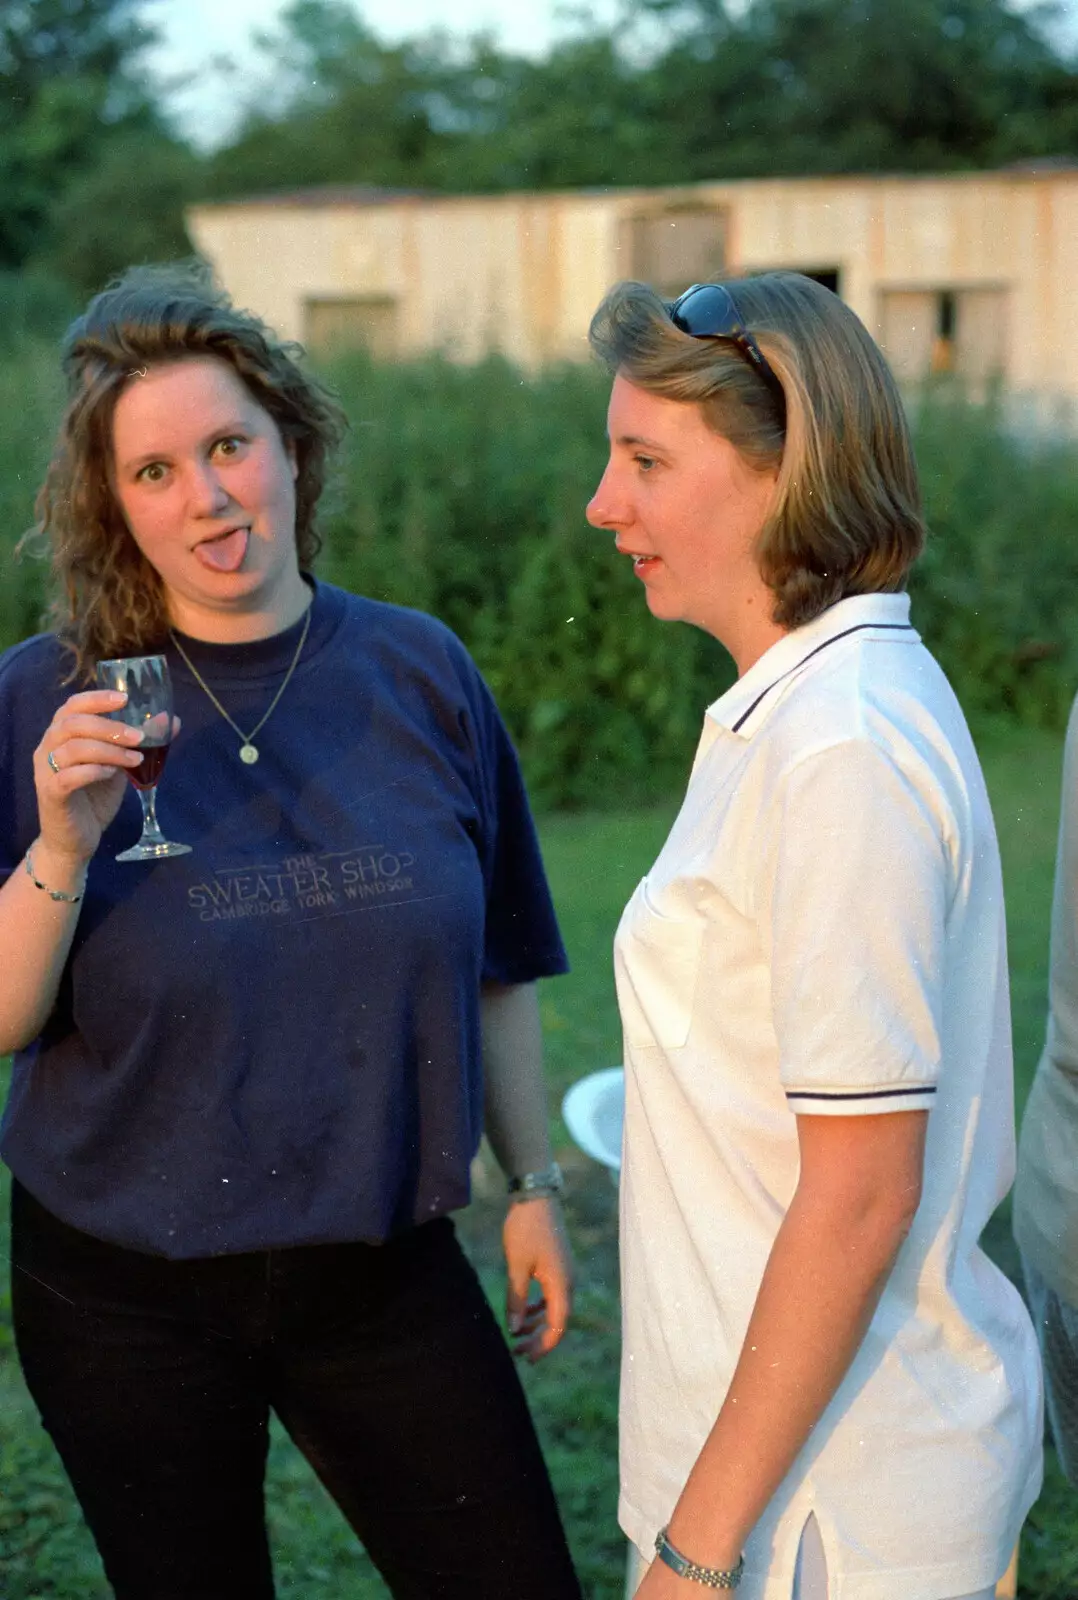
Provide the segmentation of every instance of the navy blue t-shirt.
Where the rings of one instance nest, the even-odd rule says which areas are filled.
[[[377,1239],[465,1204],[482,1121],[479,985],[485,979],[513,985],[566,970],[566,964],[515,755],[487,688],[459,640],[431,617],[317,584],[303,659],[257,740],[259,763],[241,763],[238,739],[169,645],[168,655],[181,727],[158,790],[158,816],[165,835],[192,845],[191,855],[149,864],[113,860],[139,836],[139,799],[132,788],[90,865],[85,901],[55,1009],[39,1040],[16,1056],[0,1151],[17,1178],[61,1219],[105,1241],[180,1258],[321,1242]],[[17,869],[38,828],[30,755],[69,689],[60,682],[71,660],[48,634],[24,642],[0,657],[0,878]],[[191,659],[240,728],[252,729],[281,685],[299,640],[300,624],[268,640],[230,647],[183,640]]]

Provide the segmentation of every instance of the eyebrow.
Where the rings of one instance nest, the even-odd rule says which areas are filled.
[[[614,442],[621,446],[638,446],[662,453],[667,447],[654,440],[650,440],[643,436],[628,434],[618,435]]]
[[[214,428],[205,435],[202,442],[206,443],[232,436],[251,432],[251,425],[236,418],[226,419],[223,425]],[[160,449],[148,451],[118,463],[119,470],[123,472],[137,471],[146,465],[167,458],[168,452]]]

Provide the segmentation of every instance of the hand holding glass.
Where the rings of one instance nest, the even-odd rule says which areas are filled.
[[[97,664],[97,683],[100,688],[121,691],[127,695],[126,705],[109,714],[110,718],[141,730],[143,758],[139,766],[129,769],[127,775],[139,793],[143,816],[142,834],[136,845],[116,856],[117,861],[144,861],[189,854],[191,846],[166,840],[157,823],[155,808],[156,787],[164,766],[172,736],[173,713],[171,684],[166,659],[161,655],[103,660]]]

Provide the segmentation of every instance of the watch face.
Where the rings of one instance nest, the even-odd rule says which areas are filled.
[[[541,1171],[527,1173],[519,1176],[515,1176],[509,1179],[509,1186],[511,1190],[530,1189],[541,1187],[560,1187],[563,1181],[563,1176],[560,1168],[557,1163],[552,1163],[548,1168]]]

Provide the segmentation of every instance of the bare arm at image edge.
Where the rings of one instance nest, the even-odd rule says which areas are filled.
[[[542,1038],[536,985],[484,985],[481,998],[486,1133],[495,1156],[507,1178],[545,1170],[551,1163],[546,1090],[542,1062]],[[562,1338],[572,1305],[572,1262],[558,1199],[538,1196],[509,1205],[502,1231],[507,1270],[506,1317],[517,1353],[534,1362],[550,1352]],[[528,1294],[533,1279],[539,1286],[539,1298]]]
[[[81,903],[55,900],[31,880],[22,861],[17,864],[0,891],[0,1055],[25,1047],[40,1033],[54,1005],[64,967],[76,929]],[[34,877],[51,888],[73,895],[81,894],[85,876],[85,864],[53,852],[39,839],[32,849]]]
[[[27,873],[25,859],[16,864],[0,891],[0,1054],[27,1046],[44,1027],[54,1004],[77,924],[88,865],[121,802],[126,786],[125,772],[137,762],[138,732],[104,719],[103,713],[122,706],[123,697],[109,692],[91,691],[73,695],[60,707],[33,754],[40,832],[30,849],[34,874]]]

